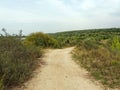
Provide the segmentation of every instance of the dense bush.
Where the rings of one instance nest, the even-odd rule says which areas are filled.
[[[7,36],[9,35],[5,36],[1,35],[0,38],[0,90],[2,90],[7,89],[7,88],[12,86],[17,85],[23,82],[27,79],[28,79],[32,72],[34,68],[36,63],[35,58],[41,56],[42,53],[37,49],[32,47],[28,47],[24,46],[21,42],[21,39],[17,37],[13,36]]]
[[[87,44],[86,45],[86,40],[85,42],[78,45],[74,51],[74,57],[75,57],[77,62],[82,66],[84,67],[89,71],[90,71],[93,76],[97,79],[101,81],[104,85],[108,85],[108,86],[113,88],[118,87],[120,86],[120,69],[119,71],[120,67],[120,53],[114,53],[114,52],[111,47],[114,42],[114,40],[113,40],[110,47],[105,47],[108,46],[106,42],[106,45],[98,44],[97,41],[96,42],[92,42],[92,44],[89,40]],[[95,44],[97,43],[97,45]],[[95,47],[97,46],[97,48]]]
[[[51,37],[46,34],[39,32],[35,33],[33,33],[26,37],[26,39],[22,42],[26,45],[31,45],[44,48],[50,47],[53,48],[58,48],[59,46],[58,41],[57,43],[57,39],[56,41],[55,39]]]

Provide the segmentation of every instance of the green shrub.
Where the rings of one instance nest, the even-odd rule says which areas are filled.
[[[39,57],[43,54],[38,50],[41,50],[35,47],[27,47],[22,44],[20,38],[13,36],[6,36],[2,35],[1,37],[0,35],[0,90],[2,90],[6,89],[15,85],[21,84],[22,83],[30,77],[33,70],[36,64],[36,60],[35,62],[36,57]]]
[[[111,45],[111,48],[114,50],[120,50],[120,41],[118,36],[114,36],[116,37],[113,37]]]
[[[39,32],[35,33],[33,33],[26,37],[26,39],[22,42],[26,45],[31,45],[39,47],[48,48],[46,47],[51,47],[55,48],[59,47],[59,45],[57,41],[56,39],[55,41],[55,39],[51,37],[46,34]]]
[[[26,46],[27,51],[28,51],[30,56],[33,58],[38,58],[42,56],[42,52],[43,53],[41,48],[40,47],[32,46],[34,45],[30,45]]]

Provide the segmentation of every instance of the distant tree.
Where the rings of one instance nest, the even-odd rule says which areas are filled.
[[[5,36],[8,36],[8,33],[7,33],[5,28],[2,28],[2,30],[5,34]]]

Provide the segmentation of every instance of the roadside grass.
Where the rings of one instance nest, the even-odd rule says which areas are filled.
[[[23,45],[20,39],[21,38],[19,38],[15,36],[5,35],[1,35],[0,38],[0,90],[10,90],[10,88],[21,84],[31,77],[33,71],[37,65],[37,59],[35,59],[42,56],[42,52],[38,47],[32,46],[27,46]]]
[[[105,42],[105,44],[97,42],[98,41],[93,41],[87,40],[89,41],[84,41],[80,42],[80,44],[74,49],[73,53],[73,57],[74,57],[76,62],[78,62],[81,66],[85,68],[89,71],[90,71],[91,75],[94,76],[95,79],[99,80],[102,84],[111,88],[119,88],[120,86],[120,52],[115,50],[113,50],[109,47],[108,46]]]

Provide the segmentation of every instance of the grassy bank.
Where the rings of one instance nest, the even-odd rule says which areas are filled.
[[[120,54],[120,50],[117,48],[120,47],[120,45],[117,43],[120,43],[118,39],[117,42],[114,38],[114,40],[111,40],[100,42],[95,41],[91,40],[81,41],[80,44],[78,44],[73,53],[74,59],[75,57],[76,63],[77,61],[80,65],[81,66],[87,69],[95,79],[99,80],[102,84],[112,88],[119,88],[120,86],[120,57],[119,58]]]

